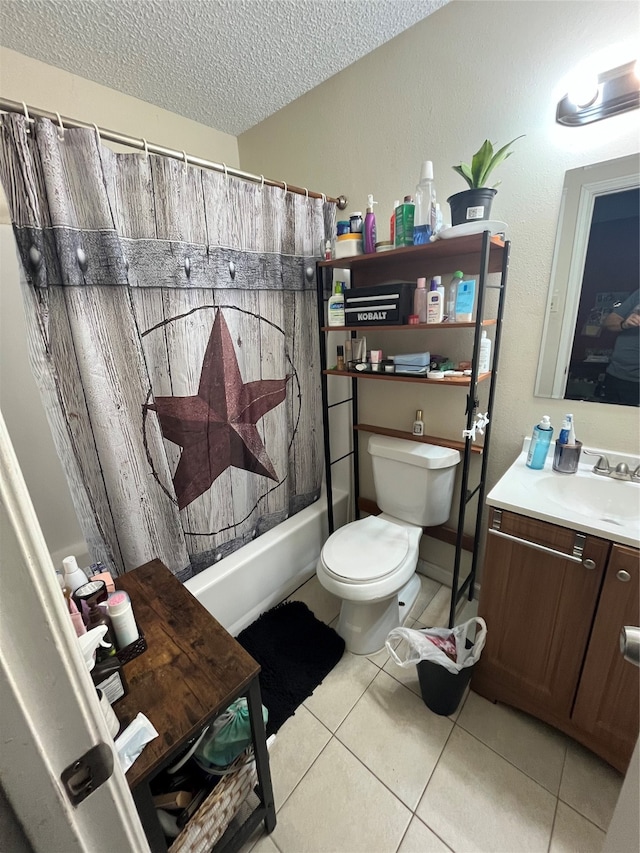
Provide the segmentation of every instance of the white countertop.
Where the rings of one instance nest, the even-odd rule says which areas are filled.
[[[640,483],[622,481],[594,474],[592,470],[597,457],[582,455],[576,474],[561,474],[552,470],[553,444],[543,470],[532,470],[526,466],[527,450],[523,451],[487,496],[486,504],[499,508],[634,547],[640,547]],[[626,460],[632,470],[638,463],[638,458],[614,452],[600,451],[607,454],[612,465]]]

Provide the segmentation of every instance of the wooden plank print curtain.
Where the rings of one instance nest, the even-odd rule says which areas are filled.
[[[315,261],[333,227],[336,206],[149,154],[118,154],[102,145],[93,130],[60,130],[44,118],[29,129],[23,116],[3,116],[0,152],[0,174],[9,202],[21,262],[32,364],[90,553],[120,573],[158,556],[183,580],[200,571],[319,498],[322,475]]]

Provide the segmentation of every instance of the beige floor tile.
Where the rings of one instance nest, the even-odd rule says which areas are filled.
[[[507,851],[546,853],[550,838],[557,799],[531,779],[456,725],[415,813],[453,850],[463,853]]]
[[[276,809],[278,811],[314,761],[331,738],[331,732],[303,706],[297,709],[295,715],[287,720],[278,732],[274,743],[270,751],[270,764]]]
[[[596,826],[563,802],[559,801],[554,826],[549,853],[601,853],[605,837],[605,832]]]
[[[607,831],[619,794],[623,779],[621,774],[592,753],[571,740],[568,747],[559,794],[560,799],[601,828]]]
[[[381,670],[337,731],[335,736],[345,745],[412,810],[416,807],[453,727],[452,723],[448,718],[436,715],[429,711],[421,700],[385,672]]]
[[[423,823],[418,818],[414,817],[411,822],[397,853],[450,853],[450,849]]]
[[[334,737],[330,742],[291,795],[278,815],[278,822],[272,838],[282,853],[392,853],[396,851],[411,819],[411,812]]]
[[[446,627],[448,622],[451,592],[450,588],[445,586],[441,586],[431,600],[421,613],[415,616],[416,620],[421,626],[428,627]]]
[[[335,619],[339,612],[340,608],[340,599],[325,590],[318,581],[317,576],[314,576],[288,598],[287,601],[303,601],[314,614],[316,618],[328,625]]]
[[[341,723],[380,670],[377,666],[365,657],[345,652],[341,660],[325,679],[320,687],[304,703],[306,708],[333,732]]]
[[[262,827],[257,830],[257,841],[254,836],[240,849],[239,853],[279,853],[278,849],[271,837],[271,835],[267,835]]]
[[[552,793],[557,796],[559,788],[568,740],[565,736],[534,718],[501,704],[493,704],[472,691],[456,723],[505,758]]]

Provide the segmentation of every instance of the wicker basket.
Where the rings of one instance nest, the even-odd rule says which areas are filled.
[[[187,825],[169,848],[169,853],[208,853],[220,838],[252,790],[257,784],[257,776],[253,751],[251,750],[242,754],[237,760],[238,770],[222,777],[216,786],[195,813]]]

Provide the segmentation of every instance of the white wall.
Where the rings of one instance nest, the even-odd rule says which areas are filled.
[[[67,484],[54,447],[39,394],[28,363],[25,323],[13,240],[6,200],[0,187],[0,405],[50,552],[56,567],[67,553],[75,553],[81,561],[87,557],[86,546],[74,512]],[[4,48],[0,48],[0,96],[82,120],[180,150],[234,167],[239,165],[237,141],[234,137]]]
[[[512,247],[500,367],[494,413],[489,481],[491,486],[514,460],[524,437],[545,412],[558,427],[567,403],[533,396],[563,177],[567,169],[636,152],[639,148],[640,110],[581,128],[565,128],[555,123],[555,111],[566,77],[585,56],[613,47],[601,70],[625,62],[625,42],[636,50],[640,31],[636,2],[453,2],[239,137],[240,157],[245,170],[283,175],[300,185],[349,198],[349,210],[364,210],[367,193],[375,193],[379,239],[388,239],[388,222],[394,200],[414,191],[423,159],[433,159],[437,192],[447,211],[446,197],[466,187],[450,166],[469,159],[486,137],[501,145],[525,133],[496,175],[501,181],[492,216],[508,223]],[[360,386],[361,421],[410,428],[416,408],[423,408],[427,433],[448,429],[455,435],[464,427],[462,392],[428,388],[418,395],[414,387],[364,381]],[[638,411],[631,408],[591,403],[571,403],[583,443],[638,453]]]

